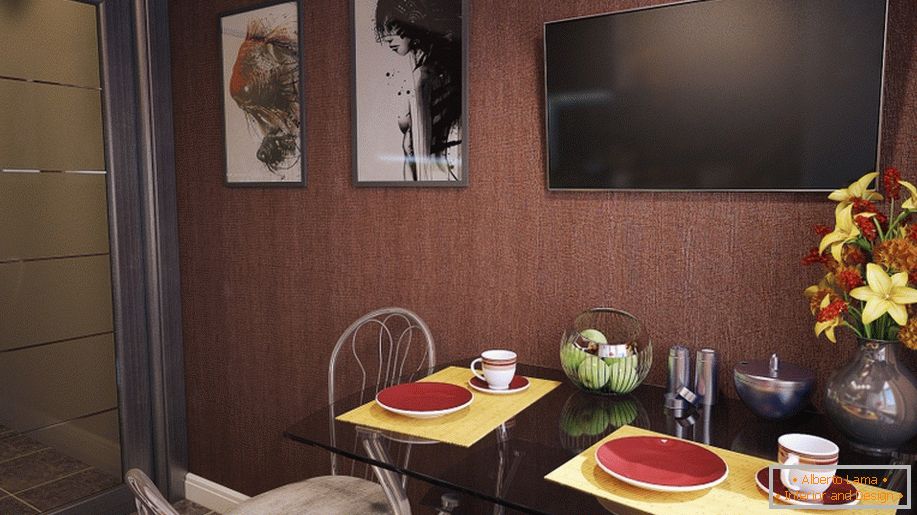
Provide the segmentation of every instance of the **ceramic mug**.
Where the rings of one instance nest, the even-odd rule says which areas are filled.
[[[839,450],[838,446],[829,440],[812,435],[795,433],[781,435],[778,440],[778,462],[785,465],[803,465],[836,466],[838,462]],[[836,472],[836,467],[827,469],[823,468],[803,469],[781,469],[780,476],[782,482],[787,489],[802,496],[817,496],[823,493],[830,486]]]
[[[472,361],[470,367],[475,376],[485,381],[490,389],[499,390],[504,390],[508,388],[515,374],[517,354],[507,350],[487,350],[482,353],[480,357]],[[477,370],[476,365],[480,361],[483,375]]]

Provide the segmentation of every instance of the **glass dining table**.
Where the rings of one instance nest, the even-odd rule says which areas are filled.
[[[914,464],[917,451],[912,442],[891,456],[878,457],[861,454],[851,447],[822,414],[808,410],[786,421],[774,422],[757,418],[739,401],[721,397],[716,405],[678,416],[664,409],[664,387],[643,384],[629,395],[609,397],[582,392],[567,380],[563,371],[519,364],[517,374],[560,381],[560,385],[470,447],[421,440],[414,437],[378,431],[335,420],[337,416],[374,399],[375,388],[356,393],[312,413],[287,429],[284,435],[294,441],[327,449],[335,459],[374,466],[400,478],[412,478],[427,486],[411,499],[415,512],[484,513],[517,512],[547,514],[630,513],[634,510],[543,479],[547,474],[625,424],[771,460],[776,458],[778,437],[783,433],[798,432],[820,435],[837,442],[841,449],[840,463],[865,465]],[[884,487],[904,492],[907,483],[900,470],[884,471],[871,470],[863,472],[891,479]],[[466,366],[471,360],[440,365],[434,371],[450,366]]]

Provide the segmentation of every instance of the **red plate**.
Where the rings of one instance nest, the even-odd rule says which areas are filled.
[[[453,384],[438,382],[417,382],[396,385],[385,389],[379,392],[376,397],[376,401],[382,408],[400,414],[420,418],[436,417],[457,411],[469,405],[473,399],[473,395],[469,390]]]
[[[597,463],[604,471],[625,482],[643,488],[661,491],[689,491],[709,488],[725,480],[728,475],[728,467],[724,461],[714,453],[698,445],[680,439],[644,436],[617,438],[602,445],[596,452]]]

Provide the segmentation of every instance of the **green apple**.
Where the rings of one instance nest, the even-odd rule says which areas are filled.
[[[568,400],[561,413],[560,422],[561,429],[568,435],[575,438],[585,435],[590,436],[598,435],[605,431],[611,421],[611,417],[604,407],[590,399],[586,402],[578,402],[582,399],[573,399],[573,403]]]
[[[587,329],[580,332],[580,335],[584,338],[598,344],[608,344],[607,339],[603,333],[595,329]]]
[[[591,396],[579,394],[574,394],[569,397],[562,408],[560,416],[560,427],[565,434],[575,438],[582,436],[590,424],[593,417],[593,413],[597,407],[594,400]],[[576,447],[575,442],[573,442],[573,447]]]
[[[632,399],[626,399],[622,401],[615,403],[608,407],[608,416],[610,417],[611,425],[618,427],[631,423],[638,417],[638,409],[635,403]]]
[[[589,356],[589,354],[569,343],[565,343],[562,347],[560,353],[561,364],[566,372],[571,375],[576,376],[579,365]]]
[[[588,423],[583,430],[583,434],[593,436],[602,434],[611,423],[611,419],[604,409],[598,406],[596,406],[592,412]]]
[[[607,391],[618,393],[627,393],[633,390],[637,386],[638,380],[637,368],[638,362],[638,357],[635,353],[629,356],[618,358],[604,358],[604,361],[608,367],[609,371],[609,379],[605,387]]]
[[[577,413],[568,413],[566,410],[562,413],[560,422],[562,430],[567,434],[575,438],[583,434],[582,424]]]
[[[582,362],[578,368],[578,375],[580,380],[584,387],[593,390],[601,389],[609,380],[609,368],[601,358],[589,355],[586,360]]]

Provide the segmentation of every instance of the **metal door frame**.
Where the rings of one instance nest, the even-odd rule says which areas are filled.
[[[184,497],[184,479],[187,472],[187,447],[178,242],[167,0],[77,0],[97,6],[103,97],[113,303],[122,462],[123,469],[142,468],[172,501]],[[51,511],[70,514],[127,513],[134,511],[133,497],[124,484]]]

